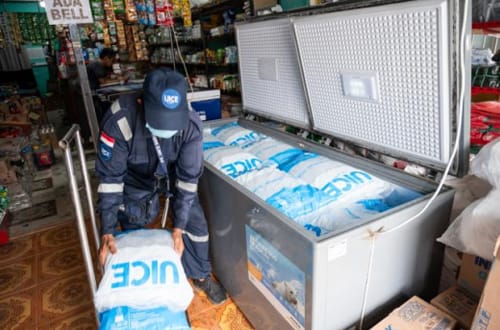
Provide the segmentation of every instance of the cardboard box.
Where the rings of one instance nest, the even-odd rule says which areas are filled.
[[[495,259],[487,280],[478,308],[475,315],[471,329],[476,330],[495,330],[500,329],[500,238],[499,236],[495,249]]]
[[[479,299],[458,286],[454,286],[441,293],[431,300],[431,304],[437,307],[457,320],[458,324],[464,329],[470,329],[477,307]]]
[[[452,330],[456,324],[456,320],[442,311],[426,302],[418,297],[414,296],[392,312],[384,319],[372,328],[372,330],[385,330],[389,329],[394,330],[420,330],[429,329]]]
[[[462,261],[457,281],[458,285],[463,288],[470,293],[478,297],[480,297],[490,270],[493,263],[480,257],[468,254],[463,254]]]
[[[262,9],[266,9],[274,6],[277,4],[277,0],[255,0],[253,1],[254,11],[254,15],[256,15],[257,11],[261,10]]]

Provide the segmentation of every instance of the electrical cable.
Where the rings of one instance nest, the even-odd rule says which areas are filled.
[[[460,88],[459,97],[457,127],[455,141],[453,150],[444,172],[436,190],[435,191],[432,196],[418,213],[394,227],[387,230],[380,228],[375,231],[369,230],[369,239],[372,241],[370,254],[369,265],[366,279],[360,320],[359,325],[359,329],[362,329],[366,312],[366,308],[369,290],[369,286],[373,269],[373,260],[375,245],[375,241],[379,235],[390,233],[395,231],[407,225],[422,215],[430,206],[435,200],[441,191],[456,156],[462,132],[465,91],[465,65],[464,61],[465,51],[465,42],[466,28],[468,16],[468,4],[469,0],[464,0],[464,12],[460,36],[460,53],[461,57],[460,64]],[[458,8],[459,6],[458,0],[455,0],[455,7]]]
[[[167,18],[171,20],[172,21],[172,25],[170,28],[175,42],[175,46],[186,76],[187,81],[191,92],[192,93],[194,92],[189,73],[186,64],[182,55],[175,30],[173,26],[174,18],[171,14],[171,12],[167,10],[166,12],[167,14]],[[173,51],[172,50],[174,69],[175,67],[175,55]]]

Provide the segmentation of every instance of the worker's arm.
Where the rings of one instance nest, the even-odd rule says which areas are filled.
[[[128,144],[124,137],[118,122],[126,120],[126,117],[122,117],[119,113],[114,114],[109,110],[103,120],[103,124],[99,136],[97,158],[95,168],[100,181],[98,188],[99,202],[99,210],[101,221],[101,241],[100,256],[101,262],[104,262],[108,251],[116,252],[113,236],[117,223],[117,217],[118,211],[123,202],[124,177],[127,171]]]

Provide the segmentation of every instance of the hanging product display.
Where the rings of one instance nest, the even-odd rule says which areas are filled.
[[[91,0],[90,3],[92,14],[95,21],[104,20],[105,18],[105,13],[103,5],[103,2],[100,0]]]
[[[116,19],[122,20],[126,18],[125,7],[124,1],[122,0],[112,0],[112,5],[114,14]]]
[[[46,14],[19,13],[21,14],[17,14],[17,18],[18,22],[14,21],[12,22],[18,26],[13,29],[21,29],[22,40],[25,42],[30,42],[34,44],[42,44],[49,40],[53,40],[55,38],[55,34],[54,27],[49,25]]]
[[[136,6],[133,0],[125,0],[125,2],[126,18],[127,22],[134,23],[138,21],[138,15]]]
[[[108,21],[115,21],[116,17],[115,18],[115,13],[113,9],[113,4],[112,0],[103,0],[103,4],[105,15],[105,19]]]
[[[166,0],[156,0],[155,3],[156,21],[156,25],[161,26],[172,26],[174,25],[173,14],[173,6]]]

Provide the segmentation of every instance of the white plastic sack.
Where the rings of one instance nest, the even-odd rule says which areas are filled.
[[[242,150],[241,148],[232,146],[223,146],[225,147],[212,148],[204,151],[204,159],[227,175],[234,179],[244,174],[261,168],[263,163],[259,158],[249,153]]]
[[[376,207],[371,209],[361,202],[351,201],[352,202],[345,201],[341,202],[335,201],[310,213],[297,218],[295,220],[306,228],[316,233],[317,237],[330,232],[345,229],[360,224],[365,220],[367,220],[385,210],[385,208],[381,209],[381,210]]]
[[[500,189],[493,189],[487,196],[472,203],[457,217],[442,236],[437,240],[440,242],[462,252],[476,255],[488,260],[493,260],[493,253],[497,239],[500,234],[500,214],[498,205],[500,200]]]
[[[336,200],[341,200],[346,201],[351,200],[382,199],[391,193],[395,185],[385,181],[369,173],[337,161],[318,155],[302,159],[298,158],[293,162],[289,163],[287,167],[282,169],[291,174],[307,182],[331,196]]]
[[[478,154],[472,159],[471,164],[470,173],[479,177],[489,182],[492,186],[496,188],[500,188],[500,138],[497,138],[489,143],[482,147]]]
[[[203,136],[203,150],[207,150],[209,149],[216,148],[224,146],[224,143],[212,135],[210,134],[204,133]]]
[[[248,173],[237,178],[236,181],[254,193],[269,204],[292,219],[295,219],[310,213],[332,202],[333,199],[310,185],[299,179],[293,177],[273,167],[267,167],[257,171]]]
[[[116,237],[117,253],[108,255],[105,265],[105,271],[94,299],[95,307],[99,313],[121,306],[139,309],[147,309],[161,307],[165,307],[174,312],[185,311],[193,298],[193,292],[184,272],[179,255],[174,250],[170,233],[165,230],[144,229],[132,231]]]
[[[305,152],[298,148],[296,148],[290,145],[276,140],[271,138],[266,139],[262,140],[254,143],[245,148],[245,150],[255,155],[264,161],[268,161],[278,166],[279,167],[301,154]]]
[[[267,137],[257,132],[246,129],[242,127],[235,122],[226,124],[216,128],[212,129],[211,134],[216,137],[226,145],[237,146],[241,147],[266,138]]]

